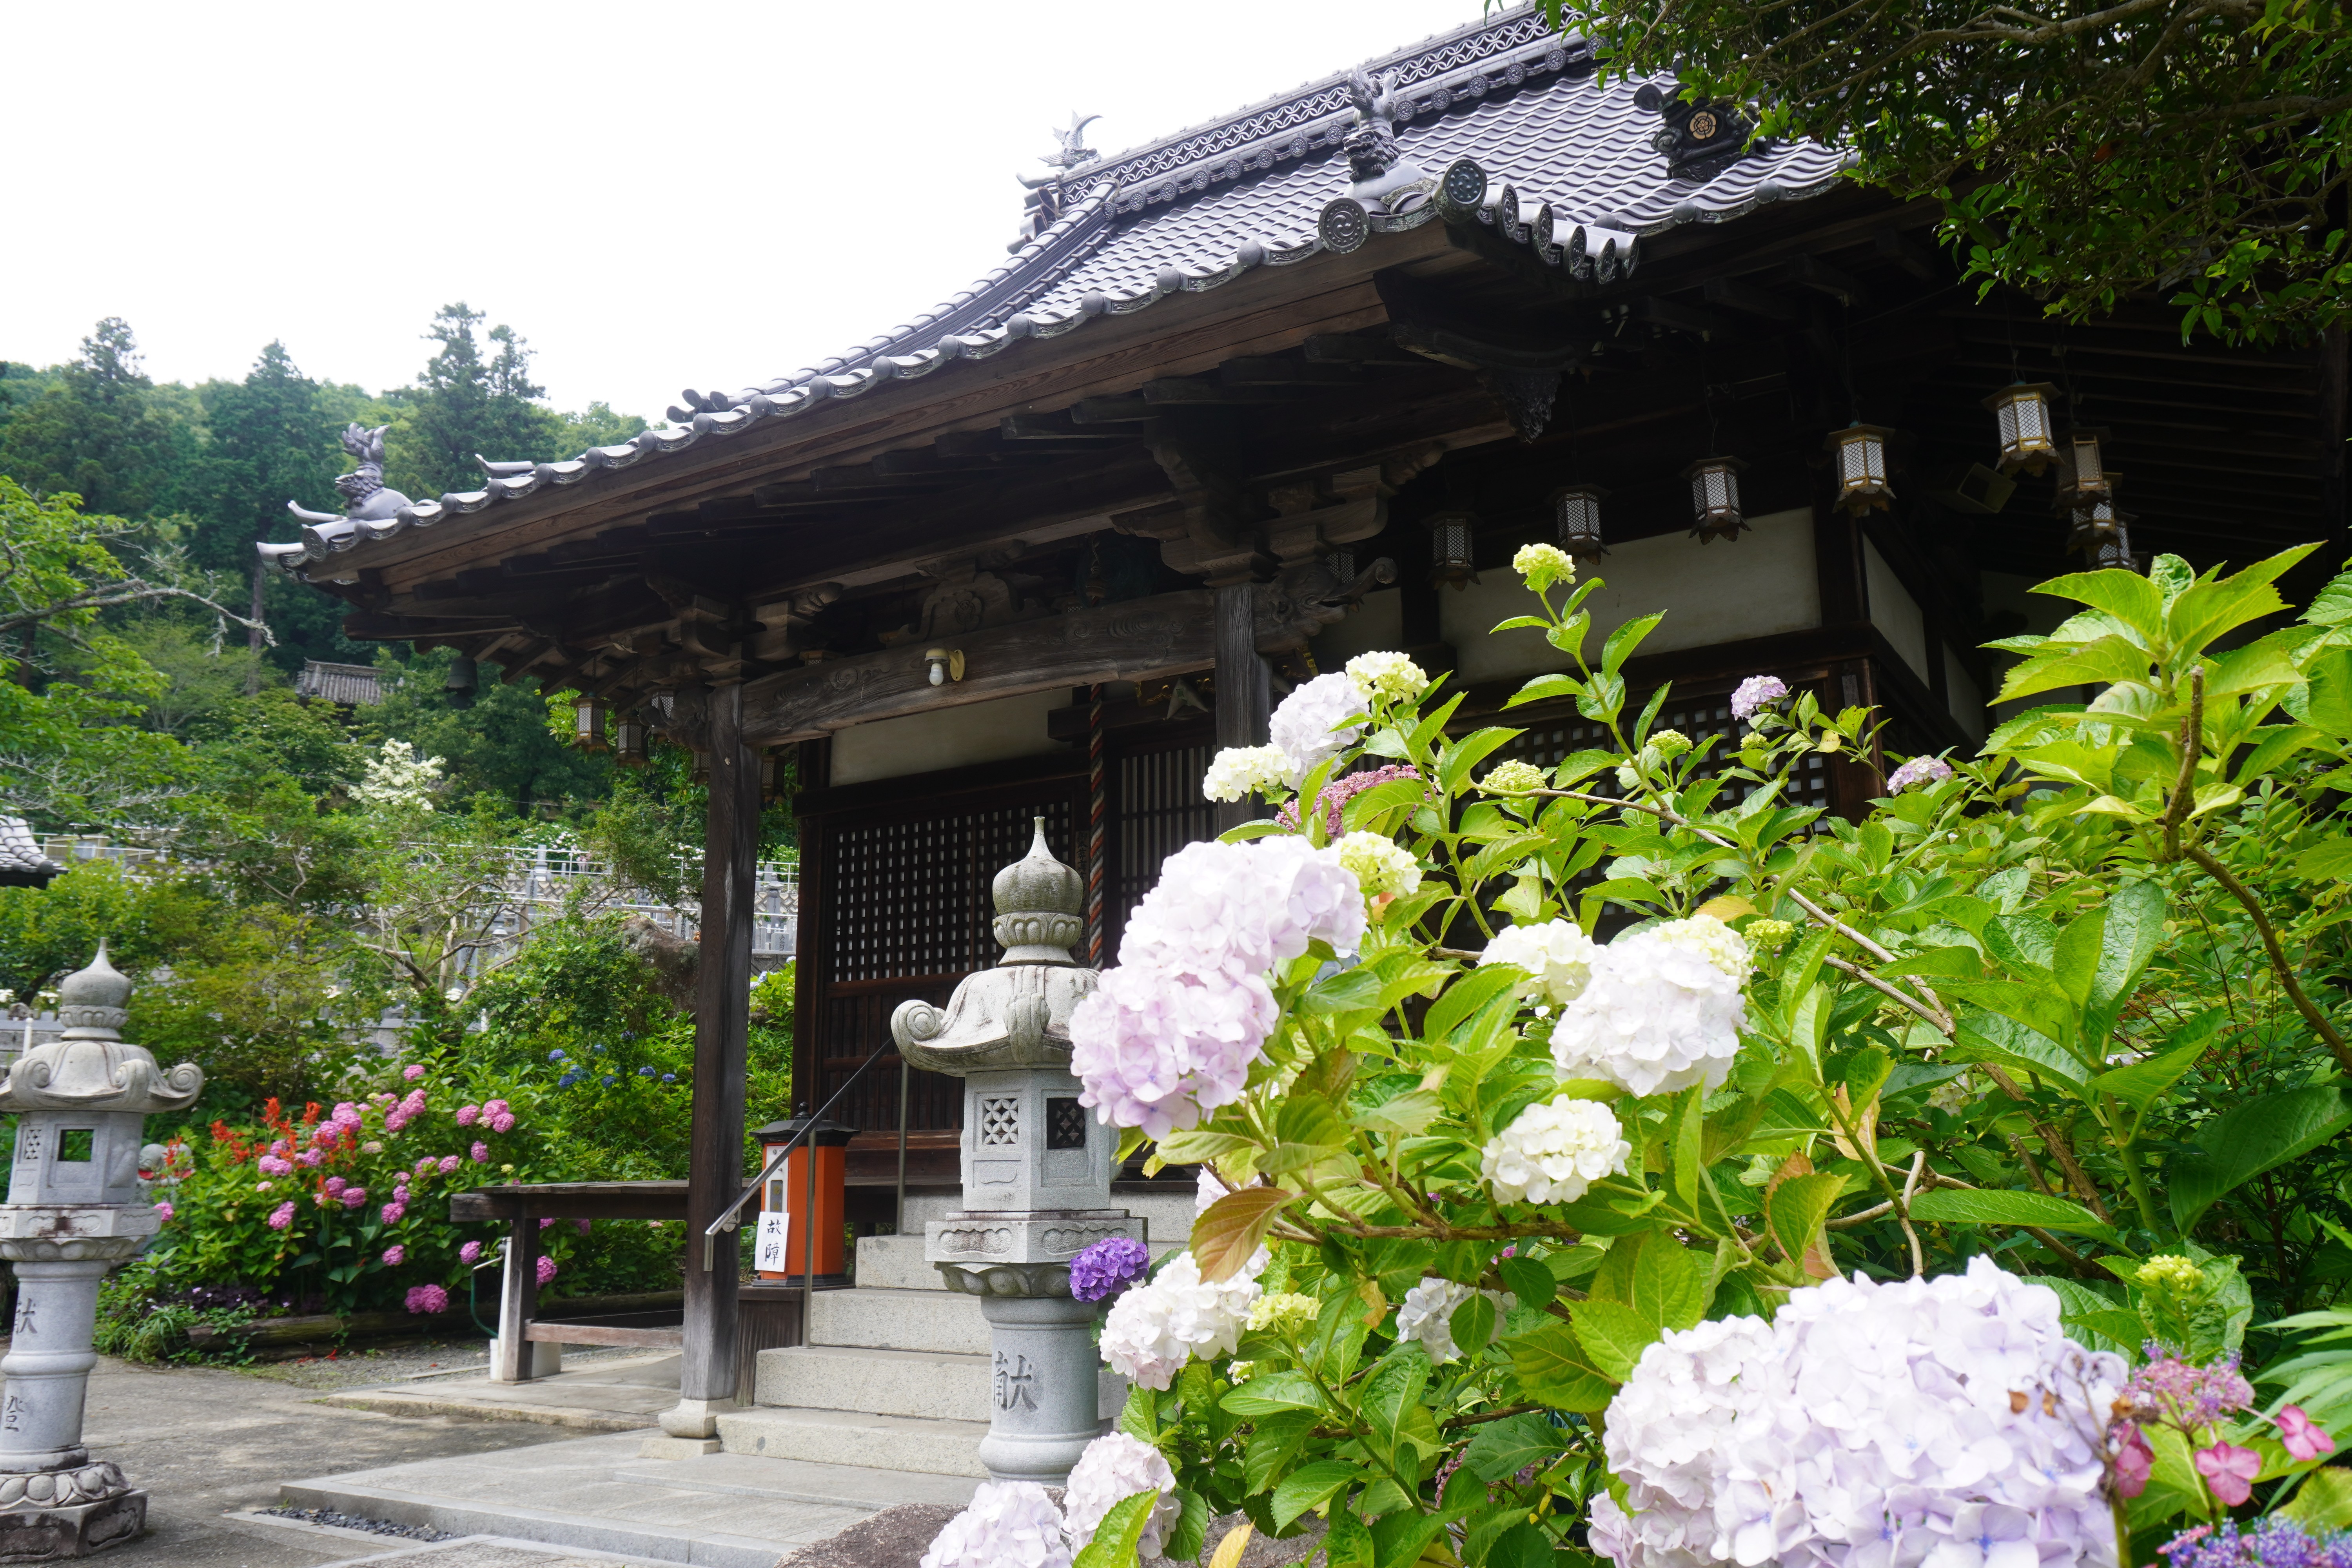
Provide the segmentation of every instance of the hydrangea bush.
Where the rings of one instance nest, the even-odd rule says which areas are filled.
[[[2345,972],[2342,810],[2352,727],[2352,578],[2288,625],[2273,582],[2305,552],[2200,578],[2174,559],[2044,584],[2084,607],[2050,637],[2012,638],[2004,700],[2042,698],[1974,757],[1885,757],[1877,717],[1764,675],[1738,686],[1729,737],[1659,730],[1665,689],[1631,704],[1625,666],[1659,616],[1621,625],[1591,654],[1587,584],[1557,551],[1521,552],[1539,629],[1573,668],[1530,680],[1509,705],[1567,701],[1607,741],[1560,760],[1516,756],[1520,731],[1463,722],[1462,698],[1397,654],[1367,655],[1297,689],[1274,715],[1269,746],[1220,759],[1203,784],[1214,798],[1257,795],[1277,812],[1171,858],[1070,1032],[1086,1104],[1157,1164],[1202,1166],[1203,1205],[1188,1246],[1139,1283],[1104,1269],[1103,1357],[1131,1382],[1116,1475],[1175,1559],[1202,1553],[1206,1520],[1238,1509],[1267,1534],[1323,1521],[1329,1563],[1538,1563],[1589,1552],[1631,1568],[1812,1562],[1857,1568],[2056,1568],[2148,1561],[2181,1522],[2225,1515],[2238,1484],[2293,1483],[2320,1464],[2331,1410],[2233,1408],[2195,1431],[2118,1417],[2152,1365],[2241,1354],[2256,1304],[2309,1304],[2347,1212],[2263,1233],[2249,1182],[2305,1180],[2352,1120],[2341,989],[2305,981]],[[1793,783],[1825,763],[1874,780],[1880,799],[1859,824],[1799,804]],[[1086,1553],[1103,1479],[1090,1473],[1087,1505],[1063,1520],[1068,1551]]]

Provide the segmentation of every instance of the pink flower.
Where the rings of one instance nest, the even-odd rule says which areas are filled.
[[[502,1099],[493,1099],[484,1102],[481,1108],[482,1115],[492,1117],[506,1113],[510,1110],[509,1103]]]
[[[1779,678],[1766,675],[1750,677],[1741,682],[1732,695],[1730,705],[1732,715],[1736,720],[1746,721],[1758,712],[1787,698],[1790,689]]]
[[[1400,780],[1418,780],[1421,776],[1413,767],[1406,764],[1393,764],[1349,774],[1328,783],[1318,795],[1317,805],[1325,815],[1328,836],[1335,839],[1343,832],[1343,806],[1356,795],[1381,784]],[[1295,828],[1299,825],[1298,802],[1286,803],[1277,814],[1277,821],[1284,826]]]
[[[396,1245],[385,1249],[381,1259],[387,1268],[397,1268],[404,1261],[404,1247]]]
[[[413,1169],[417,1176],[425,1176],[436,1169],[437,1163],[434,1157],[425,1156],[418,1160]]]
[[[458,1156],[452,1154],[442,1157],[437,1163],[437,1168],[442,1174],[455,1173],[460,1167],[461,1163]],[[485,1147],[484,1153],[477,1158],[486,1158],[487,1152]]]
[[[471,1146],[470,1156],[476,1163],[487,1163],[489,1156],[489,1151],[487,1144],[478,1141]]]
[[[323,1156],[318,1149],[305,1151],[297,1156],[299,1163],[307,1167],[314,1168],[321,1163]]]
[[[2110,1432],[2111,1439],[2119,1437],[2113,1461],[2116,1492],[2126,1498],[2136,1498],[2144,1491],[2150,1478],[2155,1456],[2142,1431],[2137,1425],[2119,1423]]]
[[[479,1108],[470,1104],[459,1107],[455,1118],[459,1126],[472,1126],[481,1115]]]
[[[477,1240],[469,1240],[459,1248],[459,1256],[461,1262],[469,1266],[479,1261],[482,1250],[482,1244]]]
[[[491,1121],[492,1131],[499,1133],[506,1133],[513,1131],[517,1123],[514,1115],[501,1110]]]
[[[553,1217],[541,1217],[539,1221],[539,1228],[543,1232],[554,1223]]]
[[[343,1206],[348,1210],[356,1210],[365,1205],[368,1195],[366,1188],[352,1187],[346,1189],[340,1196]]]
[[[285,1231],[291,1225],[296,1210],[296,1204],[289,1199],[270,1214],[266,1222],[269,1229]]]
[[[331,1176],[325,1182],[325,1190],[331,1195],[340,1195],[350,1184],[345,1178],[339,1176]]]
[[[380,1222],[387,1226],[397,1224],[404,1215],[405,1206],[402,1202],[395,1201],[383,1205],[380,1211]]]
[[[2244,1503],[2251,1496],[2252,1485],[2260,1474],[2262,1460],[2257,1452],[2223,1442],[2195,1451],[2194,1464],[2218,1500],[2229,1508]]]
[[[586,1218],[581,1218],[576,1221],[576,1227],[580,1235],[585,1236],[591,1233],[592,1221]]]
[[[449,1303],[447,1293],[441,1285],[429,1283],[414,1287],[407,1292],[404,1304],[408,1312],[423,1315],[439,1314],[447,1310]]]
[[[543,1288],[557,1276],[558,1266],[552,1258],[542,1255],[537,1259],[536,1271],[537,1283]]]
[[[2330,1435],[2312,1422],[2305,1411],[2298,1405],[2286,1405],[2279,1412],[2275,1421],[2283,1445],[2293,1458],[2299,1461],[2306,1461],[2335,1450],[2336,1446]]]
[[[274,1155],[264,1155],[257,1163],[257,1167],[263,1173],[272,1176],[289,1175],[294,1168],[290,1162]]]
[[[403,1076],[405,1080],[413,1082],[424,1076],[426,1069],[420,1064],[410,1064],[403,1068]]]
[[[1916,756],[1904,763],[1887,777],[1886,787],[1890,795],[1901,793],[1916,785],[1938,784],[1952,776],[1952,769],[1942,758],[1934,756]]]
[[[401,1103],[400,1109],[406,1114],[412,1116],[422,1113],[427,1109],[426,1092],[420,1088],[410,1091]]]
[[[161,1219],[168,1223],[175,1214],[174,1206],[169,1202],[159,1202],[153,1205]]]
[[[398,1107],[385,1113],[384,1126],[386,1132],[398,1132],[404,1129],[408,1119]]]

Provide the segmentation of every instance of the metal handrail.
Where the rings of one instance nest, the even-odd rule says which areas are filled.
[[[706,1229],[702,1270],[712,1271],[715,1262],[715,1237],[721,1229],[731,1231],[740,1227],[739,1213],[744,1203],[758,1194],[775,1171],[784,1163],[791,1152],[802,1143],[870,1066],[893,1048],[891,1044],[879,1045],[849,1076],[818,1111],[807,1120],[802,1130],[765,1164],[758,1177],[721,1210]],[[808,1208],[810,1244],[812,1259],[814,1230],[814,1211],[813,1195]],[[814,1188],[814,1161],[810,1162],[810,1184]]]

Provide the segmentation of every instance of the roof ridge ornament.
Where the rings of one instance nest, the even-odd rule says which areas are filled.
[[[1393,215],[1409,211],[1425,202],[1435,183],[1418,164],[1404,156],[1397,139],[1396,121],[1411,116],[1411,106],[1402,96],[1400,73],[1391,69],[1374,79],[1360,66],[1349,73],[1347,89],[1358,120],[1342,144],[1355,179],[1349,195],[1368,205],[1379,201]]]
[[[355,421],[349,424],[341,439],[344,450],[357,460],[354,470],[337,478],[334,483],[345,500],[345,510],[340,514],[310,510],[289,499],[287,509],[299,520],[313,525],[364,521],[378,521],[389,520],[402,508],[411,504],[410,498],[385,486],[383,477],[385,435],[390,426],[365,427]]]
[[[1102,117],[1098,115],[1080,116],[1074,109],[1069,126],[1050,130],[1058,143],[1056,151],[1039,159],[1051,171],[1043,176],[1015,175],[1016,179],[1030,191],[1022,232],[1007,249],[1016,251],[1056,223],[1066,211],[1065,181],[1071,172],[1098,159],[1097,151],[1084,144],[1086,128]]]

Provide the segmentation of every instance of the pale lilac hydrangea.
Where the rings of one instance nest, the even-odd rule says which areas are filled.
[[[1932,786],[1951,778],[1953,770],[1945,760],[1938,756],[1922,755],[1910,758],[1898,766],[1885,782],[1889,795],[1900,794],[1913,787],[1922,785]]]
[[[1323,815],[1328,837],[1339,837],[1344,830],[1343,807],[1355,796],[1379,785],[1401,780],[1420,780],[1419,772],[1409,764],[1391,764],[1352,773],[1328,782],[1318,795],[1315,809]],[[1276,817],[1282,826],[1297,829],[1302,821],[1297,800],[1285,803]]]
[[[1561,918],[1529,925],[1512,925],[1496,933],[1479,955],[1478,966],[1506,963],[1528,972],[1529,978],[1514,987],[1517,994],[1528,999],[1540,998],[1555,1005],[1567,1004],[1581,993],[1588,982],[1597,948],[1576,922]]]
[[[1113,1431],[1090,1442],[1067,1477],[1063,1501],[1066,1531],[1074,1544],[1090,1542],[1110,1508],[1128,1498],[1149,1490],[1158,1495],[1138,1545],[1138,1556],[1147,1559],[1161,1557],[1168,1534],[1181,1512],[1174,1495],[1176,1478],[1165,1458],[1154,1447],[1125,1433]]]
[[[1592,1506],[1592,1549],[1623,1568],[1696,1568],[1723,1563],[1834,1568],[1900,1568],[1925,1563],[1994,1568],[2115,1568],[2116,1545],[2101,1447],[2107,1410],[2125,1383],[2122,1358],[2085,1352],[2064,1338],[2057,1294],[1978,1257],[1964,1274],[1880,1284],[1862,1275],[1791,1293],[1769,1326],[1751,1316],[1703,1323],[1650,1344],[1607,1411],[1603,1450],[1629,1506],[1601,1493]]]
[[[1508,1126],[1486,1143],[1483,1152],[1482,1177],[1498,1202],[1570,1203],[1583,1196],[1591,1183],[1624,1171],[1632,1149],[1614,1113],[1603,1103],[1563,1095],[1526,1108]]]
[[[1460,1359],[1464,1352],[1452,1337],[1451,1320],[1455,1310],[1477,1295],[1484,1294],[1496,1305],[1490,1342],[1501,1337],[1509,1298],[1500,1292],[1480,1291],[1472,1287],[1439,1278],[1426,1277],[1410,1289],[1397,1310],[1396,1327],[1397,1341],[1419,1340],[1433,1363],[1443,1365]]]
[[[1360,887],[1332,850],[1283,836],[1245,844],[1202,843],[1188,846],[1164,862],[1160,881],[1129,916],[1119,959],[1071,1016],[1072,1070],[1085,1085],[1080,1101],[1111,1125],[1144,1127],[1155,1138],[1197,1123],[1202,1113],[1237,1099],[1279,1013],[1264,974],[1273,964],[1301,956],[1318,940],[1341,953],[1355,950],[1366,924]]]
[[[1132,1382],[1155,1390],[1165,1390],[1190,1359],[1230,1356],[1261,1291],[1255,1276],[1265,1266],[1262,1247],[1248,1267],[1222,1283],[1205,1283],[1189,1250],[1168,1261],[1154,1279],[1124,1292],[1104,1321],[1099,1344],[1105,1363]]]
[[[1738,936],[1710,917],[1701,916],[1630,934],[1592,951],[1590,979],[1555,1024],[1550,1043],[1554,1064],[1564,1078],[1603,1079],[1636,1095],[1672,1092],[1701,1083],[1711,1092],[1727,1079],[1746,1019],[1742,986],[1749,960]]]
[[[446,1290],[438,1283],[426,1283],[411,1288],[407,1292],[404,1300],[405,1310],[411,1313],[422,1315],[436,1315],[446,1311],[450,1304]]]
[[[1786,699],[1790,694],[1788,686],[1778,678],[1767,675],[1749,677],[1741,682],[1731,696],[1730,707],[1733,719],[1744,721],[1751,719],[1758,713]]]
[[[1288,784],[1296,789],[1318,765],[1360,742],[1370,715],[1357,685],[1347,674],[1336,672],[1318,676],[1295,689],[1270,714],[1269,741],[1284,753],[1289,770]]]
[[[1071,1296],[1079,1301],[1098,1302],[1144,1279],[1150,1266],[1150,1251],[1144,1243],[1129,1237],[1112,1237],[1088,1246],[1072,1258],[1069,1267]]]
[[[919,1568],[1070,1568],[1075,1550],[1066,1533],[1061,1514],[1042,1487],[1029,1481],[990,1482],[979,1485],[969,1506],[944,1525],[920,1561]]]

